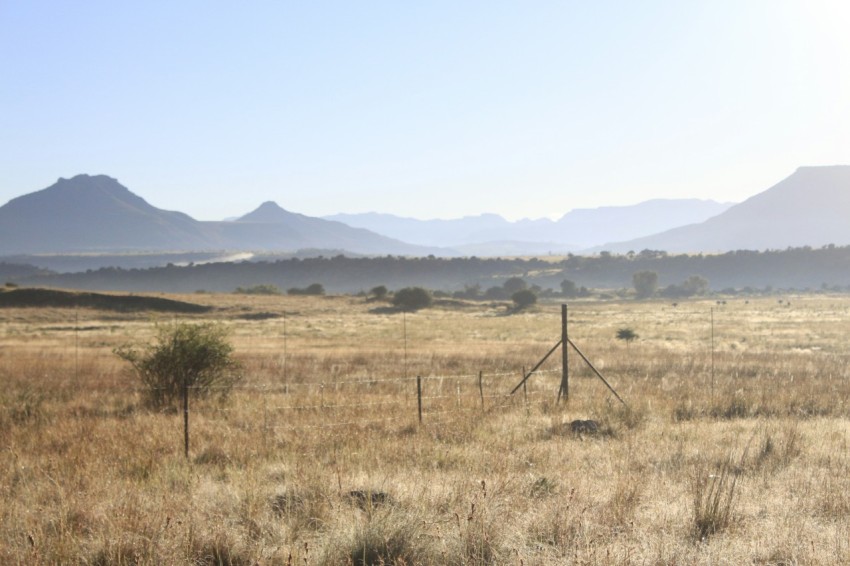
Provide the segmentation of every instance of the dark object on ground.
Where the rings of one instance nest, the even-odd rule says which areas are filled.
[[[348,493],[349,499],[360,508],[365,509],[373,508],[378,506],[392,503],[392,497],[387,493],[379,491],[357,490],[353,490]]]
[[[599,431],[599,427],[598,422],[591,420],[575,420],[570,423],[570,430],[575,434],[597,434]]]

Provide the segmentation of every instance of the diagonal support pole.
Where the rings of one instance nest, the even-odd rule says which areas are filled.
[[[584,361],[588,366],[603,382],[614,395],[624,406],[628,407],[628,406],[608,382],[602,375],[593,365],[590,361],[572,341],[568,339],[568,342]]]
[[[510,393],[512,396],[530,377],[549,357],[553,353],[562,345],[560,340],[524,377],[521,381]]]

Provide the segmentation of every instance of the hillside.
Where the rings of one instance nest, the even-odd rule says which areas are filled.
[[[631,250],[654,249],[672,252],[719,252],[740,249],[759,250],[806,246],[818,247],[830,244],[841,245],[850,244],[850,223],[846,220],[850,214],[850,166],[801,167],[781,182],[720,214],[701,223],[677,228],[642,238],[603,245],[604,249],[620,252]]]

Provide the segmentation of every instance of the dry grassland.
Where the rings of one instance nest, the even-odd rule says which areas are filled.
[[[178,298],[217,306],[210,314],[181,316],[180,320],[218,320],[227,325],[246,377],[230,397],[192,400],[190,462],[183,458],[181,414],[148,410],[135,380],[111,349],[128,341],[146,341],[168,316],[60,309],[0,309],[0,564],[19,564],[827,564],[850,564],[849,356],[850,296],[787,297],[790,306],[773,298],[712,302],[578,302],[570,304],[570,335],[630,405],[623,409],[573,353],[569,403],[556,405],[559,359],[549,361],[529,382],[527,395],[504,396],[560,337],[559,305],[541,305],[533,312],[509,316],[491,304],[449,305],[406,315],[370,312],[377,306],[356,298],[262,297],[199,295]],[[574,435],[567,424],[576,418],[600,421],[599,434]],[[423,425],[417,425],[416,374],[423,376]],[[629,345],[613,338],[619,328],[632,327],[641,337]],[[714,308],[714,357],[711,352],[710,308]]]

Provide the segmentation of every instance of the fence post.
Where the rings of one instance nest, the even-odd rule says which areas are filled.
[[[526,410],[527,416],[529,416],[528,396],[527,391],[527,380],[523,382],[523,388],[524,402]],[[526,368],[524,366],[523,368],[523,373],[525,376],[525,372]]]
[[[417,376],[416,380],[417,386],[418,413],[418,421],[421,426],[423,418],[422,415],[422,398],[421,377]]]
[[[569,377],[568,354],[568,345],[567,308],[567,304],[561,304],[561,325],[562,369],[562,378],[558,394],[558,402],[563,397],[566,403],[569,397]]]
[[[480,397],[482,414],[485,410],[484,404],[483,383],[483,371],[479,371],[478,382]]]
[[[189,396],[188,377],[184,375],[182,390],[184,419],[184,453],[187,460],[189,459]]]

